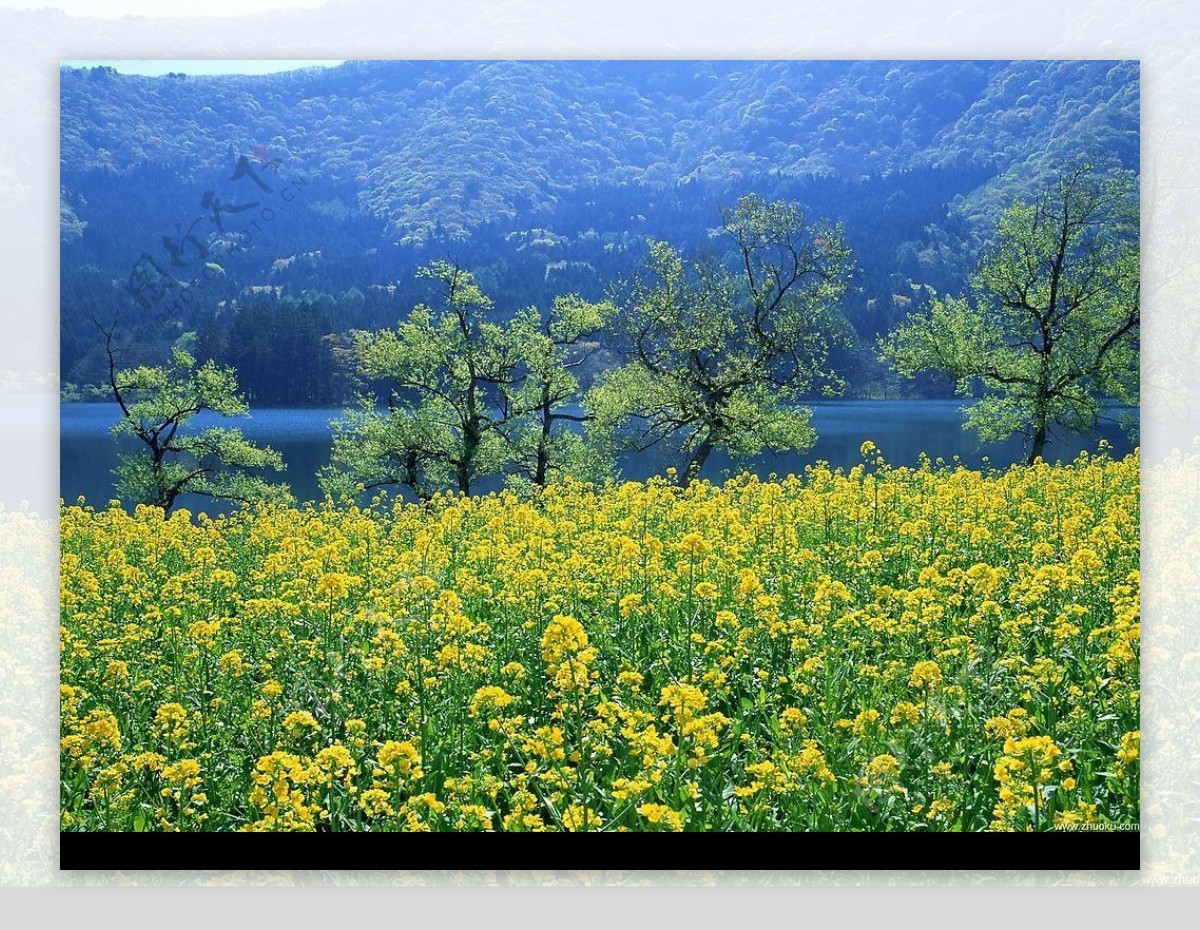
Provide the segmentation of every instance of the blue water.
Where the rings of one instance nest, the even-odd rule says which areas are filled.
[[[818,441],[807,451],[763,456],[752,461],[735,463],[723,454],[714,452],[702,474],[718,481],[729,472],[748,468],[762,475],[797,472],[820,459],[845,468],[861,462],[860,445],[868,439],[875,443],[889,462],[898,465],[916,465],[921,452],[950,461],[955,456],[970,467],[1002,466],[1025,459],[1020,439],[984,445],[962,428],[962,400],[918,400],[914,401],[831,401],[810,403]],[[277,478],[288,483],[299,500],[320,499],[316,472],[330,460],[330,421],[341,415],[338,409],[257,409],[247,417],[226,420],[206,413],[193,421],[196,426],[238,425],[247,437],[281,452],[288,469]],[[109,431],[120,415],[116,404],[61,404],[60,409],[60,494],[69,502],[80,496],[99,506],[114,496],[113,467],[117,464],[118,446]],[[1071,460],[1083,449],[1094,450],[1099,437],[1109,440],[1118,456],[1130,451],[1133,444],[1115,424],[1106,424],[1095,437],[1067,436],[1054,439],[1047,449],[1046,460]],[[622,461],[622,476],[641,480],[678,463],[664,450],[656,449]],[[180,497],[179,506],[213,513],[230,509],[208,498]],[[137,440],[127,439],[124,448],[137,449]]]

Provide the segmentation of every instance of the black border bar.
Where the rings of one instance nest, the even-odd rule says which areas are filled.
[[[513,834],[493,840],[485,835],[365,833],[275,834],[205,833],[200,834],[61,832],[59,870],[365,869],[462,868],[470,864],[490,868],[524,854],[539,857],[572,849],[585,856],[605,851],[615,854],[632,847],[604,839],[523,837]],[[1090,830],[1041,833],[808,833],[774,834],[789,854],[779,866],[796,869],[828,869],[936,870],[935,864],[954,862],[954,870],[1138,870],[1140,866],[1140,833]],[[678,867],[709,869],[761,856],[763,846],[758,833],[686,833],[639,839],[633,849],[658,851]],[[483,862],[471,862],[474,853],[482,853]]]

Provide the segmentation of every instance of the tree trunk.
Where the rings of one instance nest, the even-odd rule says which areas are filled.
[[[696,448],[691,457],[687,468],[678,477],[680,486],[684,488],[688,487],[693,477],[697,477],[714,448],[714,443],[711,437],[707,437]]]
[[[156,498],[154,505],[159,507],[164,511],[164,515],[169,514],[179,490],[168,487],[162,469],[163,451],[157,447],[152,447],[152,472]]]
[[[417,452],[410,450],[405,454],[403,466],[403,477],[400,483],[409,488],[416,496],[419,502],[424,503],[428,502],[430,496],[425,488],[421,479],[419,457]]]
[[[537,457],[533,482],[536,486],[544,488],[547,482],[552,419],[548,404],[541,409],[541,430],[537,452]]]
[[[1034,434],[1029,455],[1027,461],[1027,465],[1032,465],[1039,458],[1043,456],[1044,450],[1047,443],[1047,428],[1045,422],[1043,421],[1037,424]]]
[[[473,464],[483,438],[482,419],[477,411],[476,394],[476,378],[472,368],[472,383],[467,392],[467,410],[461,422],[462,430],[462,453],[456,465],[456,475],[459,491],[465,495],[470,495]]]

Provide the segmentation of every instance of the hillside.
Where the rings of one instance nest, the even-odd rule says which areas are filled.
[[[920,303],[925,287],[957,289],[973,263],[983,222],[1064,159],[1084,153],[1138,166],[1139,78],[1135,62],[431,62],[366,62],[266,76],[138,77],[103,69],[62,69],[62,378],[76,384],[98,381],[100,358],[92,317],[109,319],[121,308],[128,354],[152,357],[182,332],[193,330],[212,356],[232,361],[240,307],[303,299],[303,312],[291,315],[298,355],[336,353],[339,332],[389,324],[425,295],[412,281],[411,270],[429,258],[451,256],[476,272],[502,308],[511,310],[571,289],[595,296],[635,267],[647,237],[667,238],[694,249],[705,245],[718,208],[746,190],[799,200],[815,213],[843,220],[861,270],[844,309],[864,345],[838,361],[856,393],[877,392],[884,377],[872,363],[869,343]],[[188,298],[138,303],[125,287],[145,255],[167,275],[159,289]],[[339,400],[346,388],[330,364],[325,382],[301,397],[265,397],[269,403]],[[280,209],[247,240],[248,223],[270,204]],[[233,171],[243,155],[262,183]],[[285,208],[274,200],[286,188],[294,193]]]

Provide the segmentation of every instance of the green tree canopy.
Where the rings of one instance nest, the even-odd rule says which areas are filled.
[[[1026,439],[1030,464],[1042,455],[1054,428],[1086,433],[1097,428],[1107,400],[1136,405],[1138,398],[1140,300],[1137,180],[1129,171],[1103,174],[1084,162],[1064,168],[1035,201],[1013,203],[1000,218],[993,240],[972,278],[969,295],[934,299],[927,310],[912,317],[880,342],[881,355],[900,373],[909,377],[926,370],[942,371],[957,379],[960,394],[983,393],[969,409],[964,423],[988,442],[1020,434]]]
[[[854,264],[841,227],[822,221],[811,223],[798,205],[747,196],[721,215],[720,237],[731,250],[728,260],[688,260],[666,242],[651,243],[644,275],[629,285],[617,315],[628,363],[606,374],[586,397],[594,432],[640,450],[670,437],[679,439],[687,459],[679,479],[685,484],[717,447],[736,455],[752,456],[766,449],[807,448],[814,440],[809,411],[797,404],[803,394],[820,384],[832,392],[842,387],[824,367],[831,346],[846,339],[848,330],[838,307]]]
[[[394,330],[355,333],[355,348],[361,377],[392,384],[387,410],[378,408],[373,397],[366,396],[336,424],[332,462],[321,478],[324,488],[332,494],[353,494],[387,485],[403,485],[423,499],[448,486],[466,494],[484,476],[515,472],[535,484],[545,485],[552,474],[568,471],[590,478],[603,473],[603,463],[567,425],[583,416],[569,409],[580,387],[575,371],[596,348],[588,337],[603,324],[610,306],[590,303],[573,296],[558,298],[546,320],[535,307],[521,311],[505,323],[492,319],[492,302],[469,272],[447,261],[434,261],[417,274],[434,282],[440,295],[437,307],[418,305]]]
[[[406,452],[416,452],[421,483],[412,487],[418,491],[427,484],[440,485],[450,476],[459,490],[467,494],[478,477],[498,470],[505,458],[504,445],[498,429],[508,415],[502,404],[495,403],[503,388],[514,381],[518,357],[513,342],[502,325],[488,318],[493,305],[470,272],[440,259],[418,270],[418,277],[430,279],[439,291],[440,306],[417,305],[396,329],[354,334],[361,372],[367,378],[394,382],[401,394],[392,401],[393,418],[405,422],[392,436],[413,444]]]
[[[192,494],[247,503],[267,500],[284,501],[292,499],[287,485],[268,482],[260,473],[264,470],[283,470],[283,460],[277,452],[248,441],[237,428],[213,427],[197,430],[188,428],[196,415],[207,410],[228,417],[247,413],[249,408],[239,393],[235,371],[210,361],[198,366],[193,356],[181,346],[174,347],[169,365],[117,369],[110,330],[104,333],[109,365],[109,387],[123,414],[112,430],[116,436],[132,435],[146,447],[137,453],[122,453],[116,470],[118,493],[141,503],[151,504],[169,512],[180,494]]]
[[[511,409],[518,413],[507,433],[515,473],[536,486],[545,487],[555,475],[569,474],[583,480],[599,480],[612,474],[612,457],[570,424],[586,423],[589,417],[579,408],[580,372],[600,348],[597,338],[616,310],[612,302],[589,302],[574,294],[557,297],[549,314],[544,317],[535,306],[521,310],[510,324],[510,332],[520,347],[522,376],[508,395]]]

